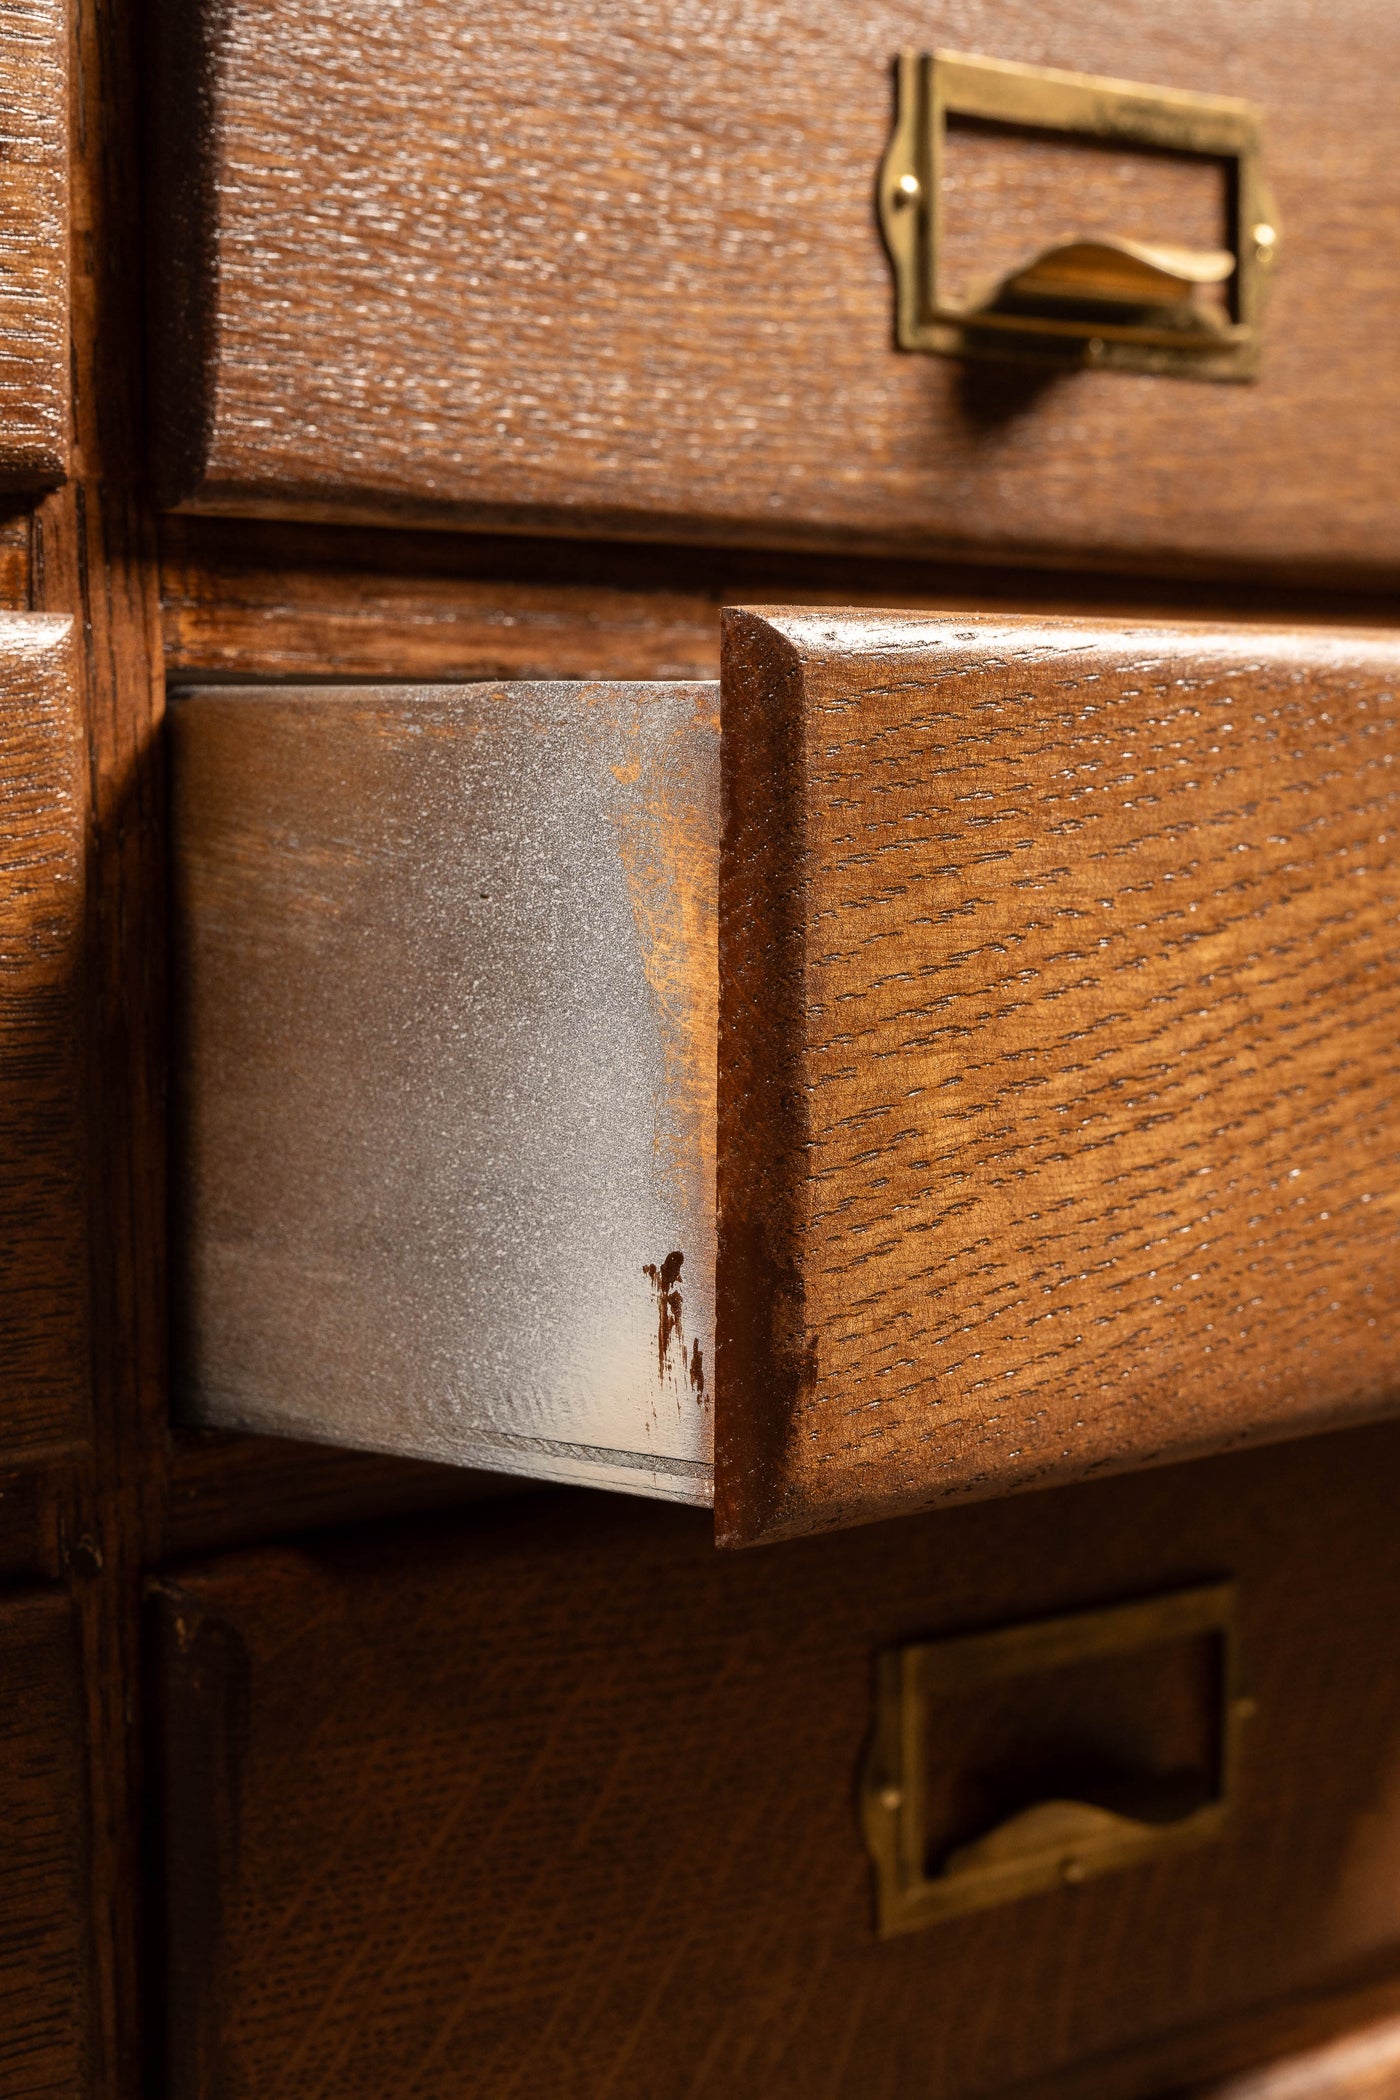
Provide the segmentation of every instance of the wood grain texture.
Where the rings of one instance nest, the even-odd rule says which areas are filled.
[[[1232,0],[1191,0],[1171,13],[1109,1],[867,0],[858,8],[753,0],[609,0],[583,18],[528,0],[480,19],[447,0],[389,13],[367,0],[169,0],[157,10],[154,290],[159,472],[164,501],[215,510],[737,541],[958,549],[1109,565],[1393,575],[1400,542],[1391,423],[1376,409],[1400,387],[1394,277],[1385,261],[1400,226],[1400,175],[1387,144],[1398,22],[1383,0],[1343,0],[1321,40],[1293,0],[1261,0],[1243,37]],[[1246,388],[1089,372],[1057,380],[896,352],[891,281],[871,198],[891,119],[894,54],[938,46],[1252,99],[1266,111],[1268,162],[1286,232],[1260,385]],[[1022,207],[1020,184],[977,186],[990,254]]]
[[[1400,2093],[1400,2019],[1391,2018],[1320,2046],[1196,2090],[1191,2100],[1396,2100]]]
[[[172,714],[172,791],[181,1139],[177,1175],[184,1325],[181,1418],[705,1502],[710,1498],[714,1200],[715,908],[719,758],[713,685],[559,685],[364,689],[206,689],[182,697]]]
[[[31,609],[30,519],[24,514],[0,518],[0,610],[20,612]]]
[[[1377,1665],[1400,1602],[1400,1535],[1392,1517],[1398,1431],[1388,1426],[747,1555],[715,1555],[703,1516],[569,1495],[314,1546],[238,1555],[162,1577],[156,1593],[172,2100],[226,2100],[314,2085],[322,2100],[636,2096],[664,2100],[944,2100],[1060,2073],[1079,2100],[1159,2094],[1232,2061],[1233,2035],[1208,2042],[1204,2023],[1263,2018],[1395,1962],[1400,1930],[1400,1680]],[[1227,1572],[1239,1581],[1247,1687],[1256,1701],[1234,1828],[1219,1844],[902,1939],[878,1943],[853,1791],[871,1713],[874,1652],[903,1639],[1115,1600]],[[1140,2050],[1132,2085],[1071,2074],[1133,2044]]]
[[[166,1492],[164,1556],[174,1558],[307,1535],[320,1530],[466,1504],[539,1487],[515,1476],[297,1442],[288,1438],[177,1430],[172,1443]]]
[[[18,2100],[72,2100],[91,2091],[92,2004],[87,1916],[89,1839],[84,1765],[82,1688],[74,1620],[67,1597],[49,1592],[0,1602],[0,1826],[3,1830],[3,1898],[0,1902],[0,2090]]]
[[[1400,652],[1392,639],[809,612],[729,615],[724,663],[725,835],[721,857],[717,1511],[721,1537],[739,1543],[1320,1428],[1399,1402],[1400,934]]]
[[[1307,2056],[1362,2029],[1391,2021],[1400,2007],[1400,1976],[1396,1976],[1393,1952],[1358,1964],[1349,1964],[1344,1979],[1334,1975],[1326,1986],[1293,1991],[1285,1999],[1259,2004],[1246,2011],[1156,2037],[1002,2089],[1001,2100],[1169,2100],[1199,2099],[1199,2090],[1269,2066],[1287,2056]]]
[[[0,614],[0,1455],[10,1458],[79,1436],[88,1426],[87,1254],[82,1128],[83,1051],[82,962],[84,935],[87,802],[71,622],[65,618]]]
[[[162,617],[167,671],[188,681],[346,679],[453,683],[497,679],[705,679],[718,677],[720,610],[724,604],[827,604],[1152,619],[1179,616],[1294,626],[1343,621],[1385,625],[1400,620],[1395,599],[1229,587],[1217,579],[1191,581],[754,551],[318,526],[174,515],[161,520]]]
[[[68,466],[70,413],[69,282],[68,23],[64,0],[5,0],[0,9],[0,488],[42,487],[63,478]]]

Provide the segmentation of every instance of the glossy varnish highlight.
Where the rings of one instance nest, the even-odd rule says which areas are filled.
[[[726,832],[721,860],[718,1507],[723,1535],[746,1541],[1314,1429],[1395,1405],[1400,1324],[1400,652],[1392,640],[814,612],[729,615],[724,666]]]
[[[41,487],[59,480],[68,465],[70,420],[68,75],[67,10],[62,0],[5,0],[0,7],[0,488]]]
[[[362,0],[168,0],[155,11],[157,458],[166,501],[206,510],[883,549],[916,547],[1107,565],[1393,574],[1399,556],[1393,423],[1375,410],[1400,384],[1389,255],[1400,210],[1400,180],[1389,142],[1397,20],[1382,0],[1338,0],[1325,30],[1276,0],[1253,11],[1248,35],[1231,0],[1186,0],[1170,14],[1113,0],[821,2],[604,0],[585,14],[530,0],[481,13],[444,0],[393,10]],[[1088,371],[1054,377],[899,352],[894,345],[894,292],[872,200],[893,111],[892,66],[900,49],[938,47],[1244,99],[1260,105],[1283,236],[1257,388]],[[952,198],[979,276],[1026,261],[1051,237],[1092,230],[1174,242],[1217,238],[1167,157],[1106,151],[1098,195],[1106,223],[1075,224],[1084,189],[1071,164],[1046,184],[1061,202],[1025,215],[1038,155],[1010,151]]]

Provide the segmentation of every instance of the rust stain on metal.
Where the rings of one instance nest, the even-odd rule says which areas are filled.
[[[656,1289],[658,1304],[658,1375],[664,1382],[673,1338],[678,1341],[684,1363],[684,1342],[682,1324],[682,1295],[678,1286],[684,1262],[683,1252],[676,1250],[668,1254],[660,1265],[644,1264],[643,1271]]]

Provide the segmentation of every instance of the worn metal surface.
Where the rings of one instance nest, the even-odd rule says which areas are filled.
[[[172,730],[178,1096],[177,1249],[181,1270],[179,1411],[191,1422],[286,1433],[705,1503],[711,1497],[718,698],[715,685],[557,685],[197,691],[176,702]]]

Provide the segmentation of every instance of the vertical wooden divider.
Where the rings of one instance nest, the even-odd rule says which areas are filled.
[[[139,1967],[140,1890],[139,1613],[142,1563],[159,1531],[158,1491],[165,1472],[162,1075],[162,868],[159,730],[163,702],[154,517],[145,498],[141,385],[141,208],[138,20],[130,0],[75,0],[71,17],[74,419],[72,480],[38,505],[32,529],[33,609],[74,615],[87,721],[90,797],[88,1118],[93,1319],[94,1439],[66,1517],[65,1558],[79,1607],[85,1678],[93,1845],[91,1924],[96,1994],[94,2100],[127,2100],[142,2088]]]

